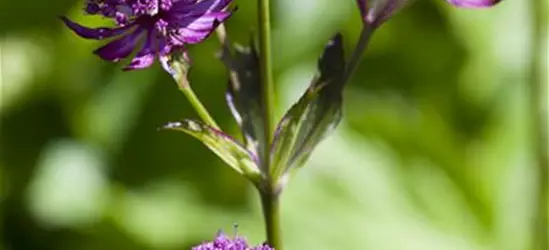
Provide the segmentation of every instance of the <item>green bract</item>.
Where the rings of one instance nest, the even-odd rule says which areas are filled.
[[[345,68],[342,37],[338,34],[330,41],[318,63],[318,71],[307,90],[302,96],[286,113],[278,124],[274,136],[273,144],[268,145],[264,137],[264,123],[262,111],[260,76],[258,65],[259,57],[253,45],[248,48],[237,47],[233,55],[226,51],[222,57],[226,65],[231,72],[231,78],[226,96],[227,102],[242,132],[244,143],[240,143],[220,130],[197,121],[187,120],[168,124],[164,128],[181,131],[191,135],[201,141],[211,150],[235,170],[260,186],[272,186],[276,192],[281,191],[285,183],[280,180],[286,180],[289,174],[294,172],[299,167],[303,166],[313,150],[326,135],[338,124],[341,118],[342,90],[344,84],[342,80]]]
[[[175,122],[169,123],[162,128],[167,129],[180,131],[190,135],[199,140],[218,156],[227,164],[239,173],[245,176],[254,182],[258,181],[261,174],[258,167],[256,157],[239,143],[230,136],[221,131],[214,128],[199,121],[187,119],[180,122]]]

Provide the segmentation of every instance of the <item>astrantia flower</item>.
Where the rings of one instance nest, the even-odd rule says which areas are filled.
[[[490,7],[502,1],[500,0],[447,0],[449,3],[453,5],[458,7],[469,8],[483,8]]]
[[[90,28],[82,26],[65,17],[61,18],[69,28],[83,38],[100,40],[114,37],[114,40],[93,52],[105,60],[116,61],[128,57],[135,49],[139,50],[129,65],[123,68],[127,70],[140,69],[148,67],[153,63],[156,57],[164,58],[175,49],[181,49],[187,44],[194,44],[202,41],[210,35],[219,23],[224,22],[232,12],[224,10],[232,0],[87,0],[85,12],[92,15],[100,15],[114,20],[116,27],[111,27]]]
[[[249,247],[245,239],[237,236],[232,239],[224,234],[220,232],[217,236],[214,241],[206,242],[200,245],[193,247],[192,250],[275,250],[266,244],[262,244],[255,247]]]
[[[409,0],[356,0],[364,23],[374,28],[379,26],[406,4]],[[445,0],[449,3],[457,7],[470,8],[483,8],[490,7],[502,1],[500,0]]]

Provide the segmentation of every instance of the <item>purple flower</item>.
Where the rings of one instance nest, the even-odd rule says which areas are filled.
[[[498,3],[502,1],[500,0],[447,0],[449,3],[457,7],[470,8],[484,8],[493,6]]]
[[[409,0],[356,0],[360,11],[363,22],[371,27],[376,28],[383,23],[388,19],[397,11],[405,5]],[[500,0],[445,0],[449,3],[457,7],[468,8],[483,8],[490,7],[502,1]]]
[[[214,240],[209,242],[205,242],[199,245],[192,248],[192,250],[275,250],[272,248],[266,244],[262,244],[255,247],[249,247],[245,239],[237,236],[232,239],[220,232]]]
[[[116,27],[111,27],[90,28],[82,26],[65,17],[61,18],[67,26],[78,35],[84,38],[100,40],[114,38],[111,42],[93,52],[103,59],[115,62],[127,57],[138,47],[138,52],[129,65],[123,69],[127,70],[142,69],[150,66],[157,56],[164,60],[173,50],[183,49],[185,45],[199,43],[208,37],[218,25],[230,16],[232,12],[224,10],[233,0],[106,0],[87,0],[85,12],[92,15],[100,15],[114,20]]]

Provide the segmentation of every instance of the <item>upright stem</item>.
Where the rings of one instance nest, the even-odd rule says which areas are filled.
[[[549,89],[547,75],[547,32],[548,28],[547,12],[548,8],[546,0],[530,0],[533,33],[530,57],[531,55],[530,76],[530,94],[532,122],[532,128],[534,132],[533,139],[535,147],[537,175],[537,199],[536,214],[534,230],[534,249],[539,250],[545,250],[549,249],[549,227],[548,223],[549,201],[549,118],[549,104],[548,95]]]
[[[270,17],[270,0],[258,0],[258,14],[259,36],[260,64],[260,69],[262,89],[262,93],[264,129],[264,135],[268,146],[272,142],[273,132],[274,132],[272,119],[274,115],[274,92],[272,68],[271,40]],[[267,155],[264,155],[264,163],[267,163],[266,159]]]
[[[282,236],[280,228],[280,218],[279,195],[269,191],[265,192],[259,189],[262,205],[267,237],[267,241],[271,247],[272,247],[276,250],[283,250],[282,240]]]
[[[361,32],[359,40],[352,54],[351,59],[347,62],[343,76],[342,81],[344,83],[349,80],[349,79],[357,68],[363,54],[366,49],[375,28],[370,27],[370,26],[365,24]]]
[[[259,32],[260,68],[262,91],[262,100],[264,128],[264,137],[266,141],[266,145],[270,145],[273,139],[273,135],[274,131],[273,127],[274,105],[274,92],[272,66],[271,41],[270,12],[270,0],[258,0],[258,20]],[[263,189],[259,189],[261,198],[266,228],[267,240],[270,246],[278,250],[283,250],[280,226],[279,213],[279,195],[270,188]],[[269,170],[269,150],[264,150],[264,154],[261,157],[265,168]],[[267,184],[272,187],[272,182]],[[270,177],[267,182],[271,182]]]

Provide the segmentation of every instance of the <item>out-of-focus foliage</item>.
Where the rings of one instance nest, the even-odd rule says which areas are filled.
[[[420,0],[401,12],[377,32],[368,52],[344,94],[344,118],[336,133],[323,143],[286,189],[283,198],[283,228],[287,249],[458,250],[527,249],[532,207],[533,172],[531,151],[529,146],[525,84],[530,35],[526,1],[505,1],[495,8],[484,10],[460,10],[452,8],[440,0]],[[250,184],[227,167],[201,144],[189,136],[156,130],[166,122],[196,116],[170,78],[158,65],[145,71],[121,72],[121,66],[102,61],[90,53],[100,43],[77,38],[56,17],[65,14],[84,24],[101,26],[106,20],[83,16],[82,1],[22,1],[0,0],[1,103],[0,108],[0,250],[186,249],[202,240],[211,239],[218,228],[230,230],[234,222],[240,224],[239,231],[255,243],[264,240],[258,199]],[[325,43],[338,29],[343,32],[347,52],[351,49],[360,29],[358,15],[353,1],[315,0],[273,0],[275,21],[274,46],[279,116],[302,94],[314,73],[315,63]],[[190,76],[191,84],[223,128],[236,133],[237,129],[223,100],[228,78],[223,65],[213,54],[218,51],[218,42],[213,38],[191,49],[194,66]],[[255,19],[255,1],[236,0],[239,9],[227,24],[232,40],[246,45]]]

